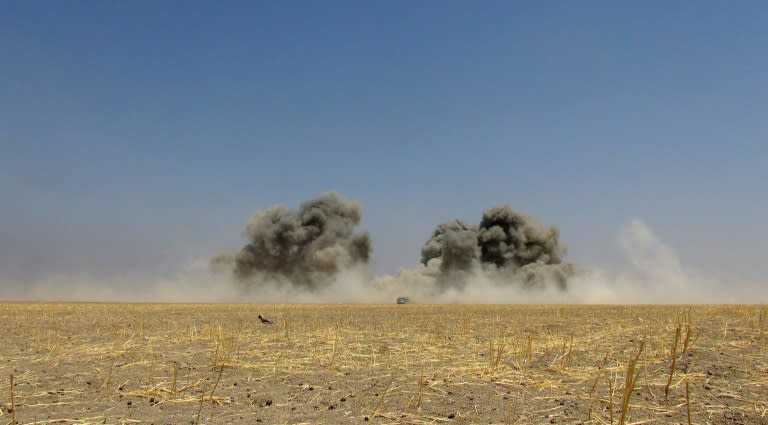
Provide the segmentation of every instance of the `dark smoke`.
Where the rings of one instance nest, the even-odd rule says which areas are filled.
[[[337,193],[329,191],[318,198],[303,203],[296,211],[277,205],[257,213],[247,221],[244,231],[247,243],[237,255],[221,254],[211,259],[211,267],[214,272],[230,273],[247,289],[260,283],[273,282],[309,289],[317,289],[330,283],[336,274],[355,265],[367,263],[371,249],[368,233],[354,233],[354,227],[361,221],[362,211],[359,203],[347,200]]]
[[[481,260],[485,263],[492,263],[499,267],[514,266],[523,266],[534,263],[547,264],[560,264],[566,249],[558,243],[559,231],[556,226],[544,227],[532,216],[517,212],[505,205],[490,209],[485,211],[479,228],[478,235],[481,251]]]
[[[438,281],[441,286],[463,286],[471,271],[477,266],[480,253],[477,238],[477,228],[459,220],[453,220],[438,225],[429,241],[425,243],[421,250],[422,256],[421,262],[426,266],[431,259],[440,258],[440,274]]]
[[[431,238],[422,248],[422,263],[426,265],[430,260],[439,259],[441,277],[437,280],[441,287],[463,287],[473,273],[480,271],[496,282],[504,284],[517,284],[524,288],[542,288],[552,281],[558,288],[566,290],[568,278],[576,272],[573,264],[562,262],[567,249],[559,242],[559,230],[554,226],[545,227],[530,215],[514,211],[510,206],[502,205],[485,211],[480,225],[475,227],[461,221],[457,220],[438,225]]]

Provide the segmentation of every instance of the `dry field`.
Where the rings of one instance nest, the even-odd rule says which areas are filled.
[[[238,424],[326,423],[422,424],[427,423],[612,424],[768,424],[768,306],[553,306],[381,305],[0,304],[0,423],[41,424]],[[255,316],[261,313],[276,321],[276,325],[262,325]]]

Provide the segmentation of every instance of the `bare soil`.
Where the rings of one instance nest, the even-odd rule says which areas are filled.
[[[707,424],[768,424],[768,306],[648,306],[302,305],[70,304],[0,303],[0,425],[15,421],[20,424],[283,424],[287,423],[362,424],[488,424],[507,423],[530,424],[689,424]],[[261,324],[256,315],[267,315],[275,325]],[[628,365],[636,357],[634,372]]]

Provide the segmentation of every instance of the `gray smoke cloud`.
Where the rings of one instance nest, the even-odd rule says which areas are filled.
[[[438,283],[445,287],[462,287],[470,275],[477,267],[481,251],[478,242],[478,229],[459,219],[439,224],[428,241],[423,246],[421,252],[421,261],[426,267],[431,260],[438,259],[437,263],[440,273],[438,277]]]
[[[457,219],[438,225],[421,250],[421,266],[394,279],[381,278],[366,283],[365,271],[372,248],[368,233],[355,233],[362,216],[362,207],[356,202],[347,200],[337,193],[330,192],[303,203],[295,211],[278,204],[258,213],[247,220],[243,234],[247,241],[237,254],[220,254],[211,259],[210,266],[217,274],[230,276],[246,291],[257,290],[261,297],[274,289],[284,288],[294,295],[304,292],[318,296],[343,282],[344,288],[359,287],[360,291],[377,291],[394,285],[406,291],[420,287],[435,295],[449,291],[462,291],[466,288],[473,288],[483,282],[527,291],[533,288],[563,290],[568,289],[568,281],[576,272],[574,265],[563,261],[567,249],[559,241],[559,230],[554,226],[544,226],[533,217],[504,205],[486,210],[478,226]]]
[[[456,220],[440,224],[422,248],[422,263],[426,266],[436,263],[440,271],[437,282],[441,288],[463,288],[472,276],[481,273],[493,281],[502,284],[514,284],[526,289],[543,288],[552,283],[561,290],[566,290],[569,277],[575,275],[576,269],[572,263],[562,262],[567,248],[559,242],[559,229],[554,226],[544,226],[530,215],[515,211],[508,204],[485,210],[479,226],[472,226],[460,220]]]
[[[367,233],[354,233],[355,226],[359,224],[362,216],[362,209],[359,203],[347,200],[336,192],[328,192],[315,199],[302,203],[298,210],[290,210],[281,205],[273,206],[252,216],[246,223],[243,234],[248,241],[237,254],[220,254],[211,259],[211,269],[216,273],[229,273],[246,289],[251,289],[260,285],[269,284],[289,285],[298,288],[312,290],[328,286],[339,273],[356,265],[367,264],[371,250],[371,243]]]

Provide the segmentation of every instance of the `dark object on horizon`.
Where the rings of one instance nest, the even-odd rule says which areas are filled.
[[[402,296],[397,298],[397,304],[405,304],[410,303],[410,299],[409,298],[405,296]]]
[[[275,323],[271,320],[267,318],[262,316],[263,315],[258,315],[258,317],[260,320],[262,324],[273,324]]]

